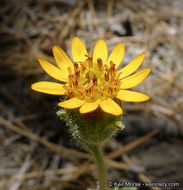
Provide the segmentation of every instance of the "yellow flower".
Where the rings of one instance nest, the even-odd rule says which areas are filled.
[[[61,107],[67,109],[73,109],[80,108],[79,111],[83,114],[93,112],[99,107],[105,112],[116,116],[122,114],[122,109],[115,101],[116,98],[123,101],[132,102],[142,102],[150,99],[147,95],[137,92],[125,90],[136,86],[144,80],[150,72],[150,68],[144,69],[137,73],[133,74],[143,62],[145,56],[145,52],[141,53],[126,66],[117,72],[117,70],[123,58],[125,49],[124,44],[122,43],[117,44],[108,58],[108,50],[104,41],[100,40],[97,42],[93,52],[88,55],[87,51],[82,41],[77,37],[72,40],[71,50],[73,61],[73,63],[59,46],[53,46],[53,54],[58,67],[55,66],[40,57],[39,62],[42,68],[52,77],[62,82],[63,84],[59,83],[43,81],[32,84],[32,89],[41,92],[54,95],[65,95],[70,99],[58,104]]]

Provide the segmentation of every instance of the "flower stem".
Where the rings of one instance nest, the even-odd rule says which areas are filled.
[[[101,144],[92,144],[88,145],[88,147],[93,156],[94,156],[96,165],[98,172],[98,178],[99,186],[99,190],[106,190],[107,188],[107,184],[106,186],[107,182],[106,175],[106,170],[104,162],[103,152]]]

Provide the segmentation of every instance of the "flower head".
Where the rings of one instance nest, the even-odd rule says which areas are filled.
[[[77,37],[72,40],[71,52],[73,60],[73,64],[71,61],[62,49],[58,46],[53,46],[53,54],[58,67],[55,66],[43,59],[39,59],[39,62],[42,67],[49,75],[58,80],[64,82],[64,84],[52,82],[43,81],[32,84],[32,89],[44,93],[56,95],[66,95],[69,99],[58,104],[61,107],[67,109],[74,109],[79,108],[80,114],[89,113],[95,111],[99,107],[105,112],[116,116],[122,114],[122,108],[115,102],[116,98],[123,101],[132,102],[142,102],[150,99],[147,95],[137,92],[125,90],[136,86],[144,80],[150,72],[150,68],[144,69],[137,73],[133,74],[143,62],[145,56],[145,52],[141,53],[126,66],[117,72],[117,70],[123,58],[125,49],[124,44],[122,43],[117,44],[108,58],[108,50],[104,40],[99,40],[96,44],[94,51],[88,54],[86,49],[82,41]]]

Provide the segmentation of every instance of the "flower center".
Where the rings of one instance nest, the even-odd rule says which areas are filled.
[[[64,89],[67,91],[67,95],[71,98],[73,97],[77,97],[88,102],[97,101],[95,100],[101,99],[103,100],[109,98],[114,98],[116,94],[120,89],[120,82],[119,78],[121,73],[117,74],[115,66],[115,64],[111,61],[109,67],[108,65],[103,63],[101,58],[97,58],[97,63],[93,63],[92,56],[92,52],[90,55],[86,55],[86,59],[84,62],[80,62],[74,63],[74,67],[73,71],[69,66],[68,69],[69,74],[68,77],[68,81],[69,82],[64,85]]]

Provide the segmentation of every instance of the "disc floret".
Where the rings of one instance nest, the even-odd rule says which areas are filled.
[[[68,94],[69,98],[76,97],[87,102],[91,102],[95,101],[99,99],[104,100],[108,98],[113,98],[117,95],[116,94],[120,89],[120,78],[119,80],[120,73],[116,72],[115,64],[111,61],[109,67],[108,65],[103,63],[101,58],[97,58],[97,63],[93,63],[92,54],[91,52],[90,56],[86,55],[86,60],[83,62],[74,62],[74,67],[72,70],[69,66],[68,69],[69,74],[68,77],[68,83],[64,84],[64,88],[67,92],[67,96]]]

